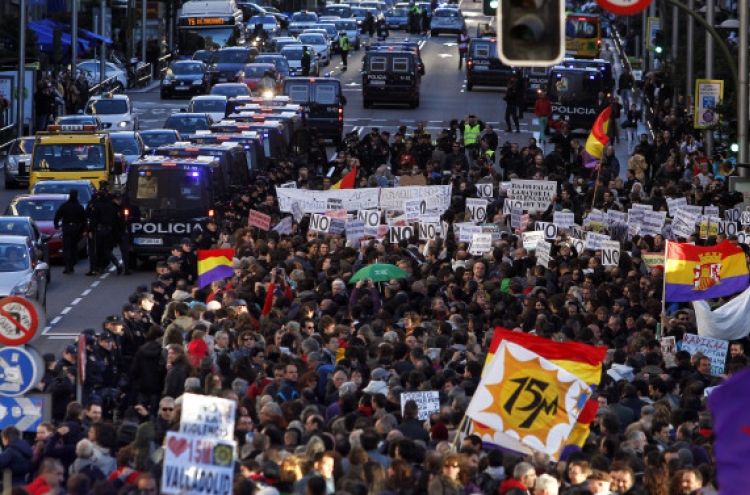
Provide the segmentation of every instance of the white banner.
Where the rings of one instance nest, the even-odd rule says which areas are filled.
[[[539,210],[543,211],[547,209],[557,191],[557,182],[553,181],[523,180],[516,179],[512,179],[509,196],[515,200],[522,200],[523,204],[524,210],[534,211]]]
[[[292,212],[295,204],[305,213],[321,213],[335,208],[330,207],[335,204],[338,208],[350,211],[369,209],[377,209],[379,206],[380,188],[345,189],[322,191],[314,191],[303,189],[288,189],[276,187],[280,210],[284,212]],[[402,202],[397,205],[398,209],[403,206]]]
[[[232,440],[219,440],[215,438],[200,438],[169,431],[166,436],[161,484],[161,493],[165,495],[211,495],[232,493],[234,469],[234,454],[237,444]]]
[[[586,237],[585,244],[585,249],[590,249],[595,251],[602,249],[602,241],[610,239],[607,235],[592,232],[588,232]]]
[[[235,401],[214,397],[185,393],[183,397],[179,431],[182,435],[189,435],[202,438],[212,438],[230,441],[234,440],[234,431],[236,407]]]
[[[416,186],[389,188],[384,188],[380,189],[380,208],[396,210],[403,208],[405,201],[419,199],[425,201],[425,207],[427,211],[435,211],[442,213],[451,207],[452,185],[443,186],[439,185],[437,186]],[[356,192],[361,189],[355,189]]]
[[[397,243],[402,240],[409,240],[413,236],[415,231],[413,226],[391,226],[389,233],[390,237],[389,238],[391,243],[393,244]]]

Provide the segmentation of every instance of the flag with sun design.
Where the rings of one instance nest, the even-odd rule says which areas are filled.
[[[484,370],[483,377],[468,407],[467,414],[478,426],[492,432],[492,441],[500,447],[523,453],[544,452],[557,459],[571,433],[583,408],[592,391],[586,382],[552,362],[517,344],[504,340],[497,349],[491,361]]]

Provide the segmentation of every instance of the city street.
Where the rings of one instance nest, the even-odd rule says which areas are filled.
[[[421,106],[415,110],[405,106],[377,107],[368,109],[362,108],[360,67],[364,50],[350,52],[348,71],[342,73],[340,56],[335,55],[330,66],[322,70],[341,80],[348,102],[345,112],[345,133],[356,129],[362,136],[373,127],[392,132],[404,124],[410,133],[417,121],[424,121],[426,129],[435,134],[438,129],[447,128],[451,119],[461,119],[473,113],[499,131],[500,143],[510,141],[525,145],[536,129],[532,113],[526,113],[521,124],[521,134],[505,133],[503,92],[500,88],[476,86],[470,93],[465,87],[465,72],[458,70],[456,39],[448,34],[437,38],[425,37],[411,39],[419,42],[426,70],[421,87]],[[100,330],[102,322],[106,316],[120,313],[122,306],[139,284],[149,284],[154,278],[154,263],[143,264],[132,276],[117,276],[114,270],[99,277],[84,277],[88,261],[82,260],[77,264],[75,275],[63,275],[61,266],[53,265],[47,305],[47,326],[43,331],[45,337],[35,342],[39,352],[54,352],[59,355],[62,347],[85,328]],[[140,130],[160,128],[170,114],[187,107],[188,100],[160,100],[158,84],[147,89],[129,93],[140,116]],[[477,33],[477,23],[485,24],[488,19],[480,14],[480,3],[463,2],[462,8],[469,21],[469,34]],[[623,176],[631,146],[624,138],[617,148]],[[0,190],[0,205],[4,209],[14,196],[22,191],[4,189]],[[408,36],[402,31],[391,31],[391,39],[403,39]],[[335,153],[334,148],[328,148],[329,156]]]

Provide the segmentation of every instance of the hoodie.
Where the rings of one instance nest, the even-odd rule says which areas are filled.
[[[632,367],[623,364],[619,364],[615,363],[611,367],[607,372],[607,373],[613,380],[618,381],[625,379],[629,382],[632,382],[634,378],[633,369]]]
[[[514,478],[510,478],[503,481],[498,491],[498,495],[528,495],[529,492],[526,486],[518,480]]]
[[[19,438],[10,443],[4,451],[0,455],[0,470],[6,469],[10,469],[12,473],[12,483],[14,486],[26,484],[27,480],[26,477],[32,475],[33,465],[33,451],[28,443]]]

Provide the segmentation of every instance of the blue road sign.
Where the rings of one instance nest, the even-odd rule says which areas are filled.
[[[23,432],[35,432],[37,427],[43,420],[42,410],[44,401],[42,398],[34,397],[30,398],[18,397],[0,397],[0,430],[8,426],[14,426]]]
[[[5,347],[0,350],[0,396],[11,397],[22,395],[35,387],[41,378],[44,371],[43,363],[37,352],[34,349],[26,347]]]

